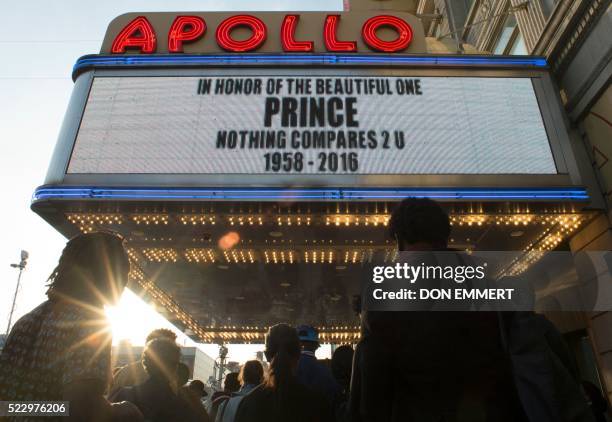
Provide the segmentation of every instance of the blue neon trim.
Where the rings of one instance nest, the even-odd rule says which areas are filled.
[[[33,201],[48,200],[80,199],[89,200],[105,199],[130,200],[178,200],[182,199],[197,200],[344,200],[351,201],[373,199],[401,199],[407,197],[426,197],[436,199],[475,200],[555,200],[559,201],[578,200],[588,200],[589,196],[584,188],[544,188],[538,189],[504,188],[500,189],[488,188],[474,188],[456,189],[440,188],[436,189],[408,188],[382,188],[346,189],[340,188],[318,189],[302,189],[220,188],[216,189],[198,188],[189,189],[179,188],[142,188],[98,187],[41,187],[36,190],[33,196]]]
[[[161,55],[90,55],[79,58],[73,68],[73,79],[82,71],[87,68],[122,68],[155,66],[170,67],[214,65],[260,65],[271,64],[302,65],[306,64],[315,65],[331,65],[338,64],[343,65],[358,64],[391,65],[396,64],[416,66],[464,66],[487,67],[524,67],[547,68],[548,65],[544,57],[516,56],[485,56],[467,55],[463,56],[443,55],[392,55],[344,54],[241,54],[179,55],[159,54]]]

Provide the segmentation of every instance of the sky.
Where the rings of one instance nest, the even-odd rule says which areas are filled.
[[[0,157],[0,171],[3,188],[1,212],[3,229],[0,244],[0,334],[5,332],[19,270],[9,266],[19,262],[21,250],[29,251],[30,257],[21,280],[13,322],[45,300],[45,282],[56,264],[66,239],[30,210],[31,197],[36,187],[42,185],[73,86],[71,69],[77,58],[83,55],[98,52],[108,23],[121,13],[153,11],[205,11],[342,10],[342,0],[225,0],[160,1],[156,0],[108,0],[95,2],[79,0],[26,0],[17,2],[4,2],[0,19],[0,141],[4,150]],[[126,292],[118,308],[111,312],[111,320],[126,322],[114,324],[115,340],[130,336],[137,345],[151,328],[170,324],[145,305],[132,292]],[[230,347],[230,359],[242,360],[252,357],[261,346]],[[213,357],[216,347],[206,347]]]

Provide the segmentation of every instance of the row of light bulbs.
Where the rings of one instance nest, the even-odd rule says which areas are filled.
[[[369,226],[388,225],[390,218],[390,214],[361,214],[330,214],[317,216],[311,215],[270,215],[231,215],[223,217],[229,226],[259,226],[270,223],[280,226],[304,225],[309,226],[315,221],[330,226]],[[451,225],[482,225],[486,224],[507,225],[527,225],[531,223],[542,224],[570,224],[580,219],[580,215],[576,214],[467,214],[451,214],[450,219]],[[124,215],[116,213],[70,213],[65,216],[73,224],[81,226],[124,224]],[[220,220],[219,216],[212,214],[183,214],[178,217],[178,222],[183,225],[215,225]],[[169,214],[133,214],[127,218],[139,225],[168,225],[171,221]]]
[[[293,264],[295,260],[295,255],[293,251],[286,251],[282,250],[278,251],[274,250],[268,251],[270,250],[264,250],[265,263],[268,264],[272,263],[277,264],[279,263],[284,264],[286,263]]]
[[[177,251],[172,248],[143,248],[142,251],[143,255],[150,261],[159,262],[157,263],[168,262],[177,262],[179,257]]]
[[[239,250],[233,249],[231,250],[224,250],[223,255],[227,263],[251,263],[251,264],[255,262],[253,250]]]
[[[222,255],[226,263],[244,264],[262,261],[268,264],[292,264],[298,261],[297,257],[302,256],[301,262],[314,264],[323,263],[339,263],[350,264],[361,263],[373,257],[374,249],[359,249],[339,251],[332,249],[316,249],[300,252],[289,250],[264,250],[262,255],[251,249],[233,249],[223,251]],[[553,231],[551,227],[545,229],[543,237],[528,244],[525,248],[525,252],[533,249],[546,251],[555,249],[560,243],[581,225],[581,220],[572,219],[562,222],[557,230]],[[196,248],[185,249],[183,256],[188,262],[203,263],[214,263],[220,261],[216,251],[211,248],[200,249]],[[177,262],[180,254],[172,248],[144,248],[143,253],[149,261],[158,262]],[[393,262],[397,257],[397,250],[393,248],[385,248],[384,262]]]
[[[70,223],[81,226],[106,225],[123,224],[123,218],[122,214],[110,213],[93,214],[85,213],[68,213],[66,217]]]
[[[546,252],[556,249],[563,240],[568,237],[580,227],[585,222],[585,218],[578,215],[571,215],[567,216],[558,216],[552,217],[548,216],[544,218],[545,224],[555,224],[555,226],[547,227],[542,234],[539,239],[531,242],[523,249],[524,254],[516,258],[511,264],[505,274],[515,276],[521,274],[542,258]]]
[[[359,215],[337,215],[335,216],[327,216],[325,220],[325,225],[330,226],[330,225],[341,226],[375,226],[375,227],[380,225],[387,226],[390,219],[390,215],[357,216]]]
[[[147,225],[151,224],[156,225],[162,224],[163,225],[167,225],[169,221],[168,215],[160,214],[137,214],[131,216],[131,220],[138,225],[142,224]]]
[[[148,261],[160,263],[177,263],[181,257],[189,263],[197,263],[212,264],[222,262],[233,264],[252,264],[256,262],[263,262],[267,264],[292,264],[297,263],[328,264],[339,263],[349,264],[361,263],[372,260],[375,252],[375,248],[361,249],[315,249],[300,251],[281,249],[265,249],[260,252],[253,249],[236,249],[220,251],[210,248],[189,248],[184,250],[182,254],[172,248],[143,248],[142,253]],[[393,261],[397,256],[397,251],[393,249],[384,249],[385,254],[384,262]],[[130,248],[128,252],[131,258],[137,262],[138,258],[134,249]]]
[[[186,249],[184,255],[185,259],[189,262],[202,263],[214,263],[216,259],[215,253],[213,249],[209,248],[204,249],[196,248],[189,248],[191,249]]]
[[[216,216],[212,215],[184,215],[180,217],[180,222],[184,225],[216,225]]]
[[[582,217],[577,214],[559,214],[555,215],[539,214],[518,214],[504,215],[469,214],[465,215],[454,215],[449,218],[452,226],[480,226],[489,224],[494,225],[517,226],[526,226],[530,224],[547,225],[554,225],[558,224],[566,226],[570,226],[576,224]]]

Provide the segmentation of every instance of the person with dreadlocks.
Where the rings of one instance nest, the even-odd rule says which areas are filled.
[[[127,283],[129,270],[129,260],[121,237],[108,231],[77,235],[69,241],[63,251],[58,264],[48,280],[47,300],[17,321],[8,337],[0,358],[0,401],[69,401],[69,420],[99,422],[128,420],[133,421],[142,420],[142,416],[135,406],[127,402],[111,404],[104,397],[108,384],[111,371],[111,335],[103,307],[108,304],[116,304]],[[24,416],[14,419],[21,422],[32,420]],[[51,421],[65,419],[48,417],[44,419]]]
[[[270,365],[268,376],[265,381],[245,396],[239,405],[234,422],[325,422],[334,420],[334,416],[329,403],[322,394],[300,383],[296,377],[296,373],[301,350],[297,331],[291,326],[284,324],[279,324],[270,328],[266,336],[264,353]]]

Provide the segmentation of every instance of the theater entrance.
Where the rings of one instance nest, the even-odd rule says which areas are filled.
[[[170,321],[199,343],[262,343],[266,328],[281,321],[293,325],[309,324],[319,328],[322,341],[328,343],[354,343],[359,339],[360,325],[356,297],[360,296],[360,282],[364,265],[373,262],[392,263],[397,255],[395,242],[388,234],[389,215],[397,201],[318,202],[298,200],[286,201],[256,201],[163,202],[134,204],[108,201],[92,203],[57,201],[34,206],[36,211],[47,218],[67,236],[82,232],[110,229],[120,232],[126,238],[133,267],[130,287],[140,294]],[[447,202],[442,204],[449,213],[452,226],[450,247],[464,251],[545,251],[567,249],[567,240],[595,215],[583,209],[579,202],[566,201],[548,202],[465,202]]]

